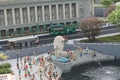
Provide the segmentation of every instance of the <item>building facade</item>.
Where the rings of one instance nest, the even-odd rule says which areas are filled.
[[[69,24],[78,24],[82,18],[89,17],[91,17],[93,14],[92,0],[4,0],[6,1],[2,0],[4,1],[0,1],[0,38],[7,38],[11,37],[27,35],[31,34],[35,34],[40,33],[47,32],[50,26],[50,23],[54,23],[56,24],[58,23],[66,25]]]

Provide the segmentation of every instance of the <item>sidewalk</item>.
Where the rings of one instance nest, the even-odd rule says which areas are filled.
[[[112,36],[119,35],[120,33],[119,31],[118,33],[114,33],[102,35],[97,36],[96,38],[107,37],[108,36]],[[85,38],[73,39],[68,41],[69,44],[73,44],[75,42],[73,41],[78,41],[86,39],[89,39],[85,37]]]
[[[48,33],[44,33],[46,34],[36,34],[35,36],[31,35],[27,36],[17,37],[12,38],[2,39],[0,41],[9,40],[7,41],[19,40],[30,39],[34,38],[38,36],[40,36],[51,35]]]

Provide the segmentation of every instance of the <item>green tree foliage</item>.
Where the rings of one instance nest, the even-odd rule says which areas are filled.
[[[112,4],[112,1],[110,0],[101,0],[100,3],[107,6]]]
[[[101,0],[100,3],[104,5],[108,6],[114,3],[119,2],[120,2],[120,0]]]
[[[120,6],[117,6],[114,12],[113,10],[112,13],[107,16],[109,17],[107,17],[110,22],[114,24],[120,24]]]
[[[82,20],[81,19],[80,26],[80,27],[83,33],[84,33],[84,37],[85,36],[91,41],[95,41],[96,39],[95,38],[98,34],[99,36],[100,30],[100,26],[102,21],[99,19],[95,17],[91,18],[86,18]]]
[[[112,3],[120,2],[120,0],[110,0],[114,2]]]

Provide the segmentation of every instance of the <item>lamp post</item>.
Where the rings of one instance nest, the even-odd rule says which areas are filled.
[[[42,73],[41,68],[39,69],[40,75],[40,80],[42,79]]]
[[[17,64],[19,62],[19,58],[18,60],[19,56],[19,52],[18,51],[16,52],[17,56]]]
[[[17,69],[19,69],[19,52],[18,51],[16,52],[17,56],[17,63],[16,66],[17,64]]]

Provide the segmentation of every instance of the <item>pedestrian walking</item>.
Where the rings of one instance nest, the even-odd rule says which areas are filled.
[[[26,63],[25,67],[26,71],[28,69],[28,65]]]
[[[30,59],[30,57],[29,56],[26,57],[27,61],[28,63]]]
[[[35,63],[35,61],[33,57],[32,62],[34,65]]]
[[[51,71],[49,69],[48,74],[50,77],[51,75]]]
[[[21,76],[21,69],[19,69],[19,76]]]
[[[30,71],[28,69],[28,76],[31,77]]]
[[[26,64],[26,58],[24,58],[24,64]]]
[[[27,71],[25,71],[24,76],[26,79],[27,75]]]
[[[62,80],[60,75],[58,79],[58,80]]]
[[[49,80],[52,80],[52,76],[51,77],[50,75]]]
[[[33,73],[32,76],[33,80],[35,79],[35,75]]]
[[[56,80],[58,76],[58,72],[56,72],[55,75],[55,80]]]
[[[29,64],[30,70],[32,70],[32,65],[30,61]]]
[[[17,61],[17,69],[19,69],[19,63]]]
[[[53,74],[54,79],[56,79],[56,75],[54,71]]]

